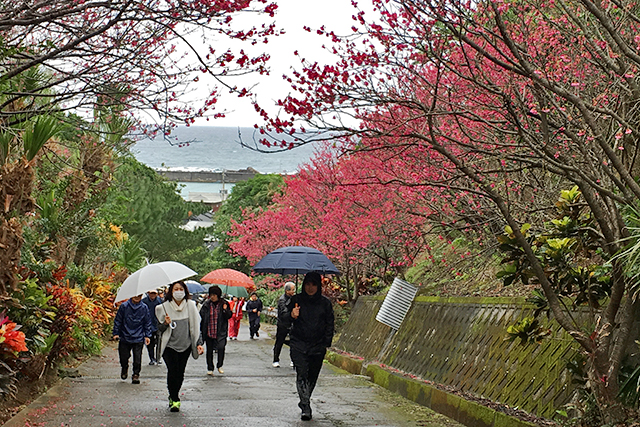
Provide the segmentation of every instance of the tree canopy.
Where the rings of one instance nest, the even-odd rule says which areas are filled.
[[[302,67],[291,76],[296,92],[280,101],[284,115],[272,121],[269,129],[288,132],[297,120],[306,121],[304,127],[342,133],[353,145],[352,153],[372,152],[407,165],[392,171],[383,181],[430,193],[443,202],[441,219],[456,227],[487,226],[497,234],[506,225],[506,239],[521,249],[521,259],[513,268],[530,270],[556,319],[590,357],[589,379],[607,420],[621,419],[616,402],[620,369],[633,316],[638,307],[636,288],[617,255],[625,246],[630,233],[625,221],[625,207],[636,209],[640,201],[637,152],[640,49],[638,4],[628,1],[483,2],[426,0],[374,0],[375,12],[370,18],[362,11],[353,16],[366,30],[344,38],[323,28],[317,31],[342,45],[332,50],[338,58],[331,65],[302,60]],[[551,255],[565,237],[570,248],[598,247],[591,260],[610,269],[610,285],[601,297],[582,299],[579,285],[569,294],[550,271]],[[576,196],[567,203],[589,208],[574,220],[555,217],[557,193],[575,187]],[[592,329],[580,324],[566,311],[565,297],[590,306]],[[543,223],[556,221],[554,239],[533,240],[543,232]],[[345,126],[344,115],[360,118],[359,126]]]

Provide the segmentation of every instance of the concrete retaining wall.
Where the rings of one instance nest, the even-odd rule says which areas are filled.
[[[364,360],[350,355],[341,354],[329,351],[326,356],[326,360],[345,371],[355,374],[365,373],[375,383],[419,404],[429,407],[435,411],[455,420],[468,427],[533,427],[534,425],[477,403],[466,400],[459,396],[444,391],[418,380],[392,372],[377,364],[371,363],[365,366],[363,364]]]
[[[547,325],[552,331],[552,336],[539,344],[522,345],[505,340],[507,326],[531,313],[532,309],[525,304],[523,299],[491,298],[443,298],[417,297],[399,331],[395,332],[388,327],[376,321],[375,317],[384,297],[360,297],[334,348],[362,358],[364,366],[374,363],[382,364],[426,380],[445,385],[523,410],[536,415],[550,418],[564,404],[570,401],[575,390],[570,373],[566,370],[566,363],[576,357],[577,353],[572,339],[551,322]]]

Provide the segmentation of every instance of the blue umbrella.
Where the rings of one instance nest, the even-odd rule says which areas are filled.
[[[204,286],[197,282],[193,280],[187,280],[184,282],[188,289],[190,294],[196,294],[203,293],[207,292],[207,290]]]
[[[277,249],[271,252],[264,257],[253,267],[253,271],[260,273],[289,274],[305,274],[309,272],[316,272],[324,274],[341,274],[335,266],[323,253],[316,249],[302,246],[290,246]]]

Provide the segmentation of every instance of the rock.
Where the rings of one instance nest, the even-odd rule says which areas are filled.
[[[61,367],[58,370],[58,375],[62,378],[68,377],[73,378],[78,378],[82,376],[77,368],[73,368]]]

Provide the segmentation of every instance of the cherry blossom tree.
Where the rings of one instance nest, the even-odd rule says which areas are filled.
[[[268,53],[251,55],[239,47],[237,51],[218,47],[221,40],[246,41],[248,46],[267,42],[267,37],[276,33],[268,18],[273,17],[277,6],[264,0],[216,1],[198,0],[116,0],[107,2],[96,0],[55,0],[51,1],[31,0],[24,2],[4,2],[0,9],[0,34],[2,41],[0,52],[0,116],[3,126],[10,126],[25,120],[25,110],[30,116],[58,111],[78,111],[83,108],[92,109],[98,98],[102,104],[124,104],[130,112],[148,113],[152,119],[170,122],[192,123],[195,118],[207,115],[219,116],[225,113],[216,109],[216,103],[221,91],[235,92],[238,96],[250,96],[250,89],[237,86],[231,78],[252,72],[267,73]],[[237,15],[248,13],[262,13],[267,19],[262,26],[244,28],[237,24]],[[12,108],[18,102],[29,108]],[[211,83],[208,87],[200,82],[208,79]],[[116,94],[105,89],[118,87]]]
[[[32,196],[35,176],[34,170],[41,148],[60,133],[87,132],[100,136],[86,139],[91,143],[101,143],[107,151],[122,143],[122,139],[145,114],[158,122],[160,129],[166,132],[176,123],[190,124],[198,117],[224,115],[224,111],[216,110],[216,103],[222,91],[228,91],[242,97],[251,95],[249,89],[236,86],[232,78],[253,72],[268,73],[266,53],[251,55],[244,50],[218,49],[221,40],[245,41],[248,46],[267,42],[268,37],[277,33],[268,21],[258,27],[243,28],[236,23],[238,15],[251,12],[273,18],[277,6],[264,0],[215,1],[203,0],[50,0],[31,0],[18,2],[1,2],[0,14],[0,203],[3,207],[0,217],[0,245],[1,249],[0,296],[15,285],[23,240],[22,227],[26,218],[34,213],[35,202]],[[89,170],[89,182],[95,185],[93,174],[100,171]],[[104,110],[113,112],[105,121]],[[76,120],[79,115],[87,120]],[[80,187],[86,183],[80,178]],[[83,248],[77,254],[82,258]]]
[[[556,320],[571,335],[589,357],[589,382],[608,421],[620,420],[624,415],[616,401],[619,372],[634,314],[638,310],[637,287],[629,279],[616,255],[623,247],[627,235],[622,206],[636,207],[640,201],[637,152],[640,48],[638,5],[630,1],[513,1],[491,0],[479,3],[463,0],[372,0],[376,14],[369,20],[362,11],[353,16],[367,30],[344,38],[322,28],[318,32],[343,44],[334,50],[338,58],[334,64],[325,65],[303,60],[303,68],[290,77],[297,92],[281,101],[284,113],[267,130],[284,131],[302,119],[305,126],[359,138],[358,150],[422,153],[422,164],[430,164],[439,175],[399,175],[397,180],[410,186],[425,185],[436,187],[452,200],[465,194],[465,207],[479,210],[480,216],[496,214],[497,224],[506,224],[529,263]],[[576,185],[582,201],[594,219],[593,227],[581,231],[591,234],[611,266],[611,286],[603,300],[591,304],[593,330],[585,330],[567,312],[523,226],[532,217],[549,218],[539,201],[548,201],[548,191]],[[359,126],[346,126],[345,115],[361,119]]]
[[[379,171],[372,166],[379,163],[379,159],[346,155],[338,159],[331,151],[327,150],[320,153],[297,175],[286,180],[286,188],[283,194],[274,196],[274,204],[265,210],[247,213],[242,222],[235,223],[232,233],[238,240],[229,246],[254,263],[276,247],[302,244],[318,248],[330,257],[343,274],[347,300],[355,301],[358,295],[357,282],[364,277],[372,275],[385,276],[385,271],[391,270],[402,275],[425,246],[425,221],[432,211],[417,204],[406,205],[411,202],[405,186],[382,185],[371,173]]]

